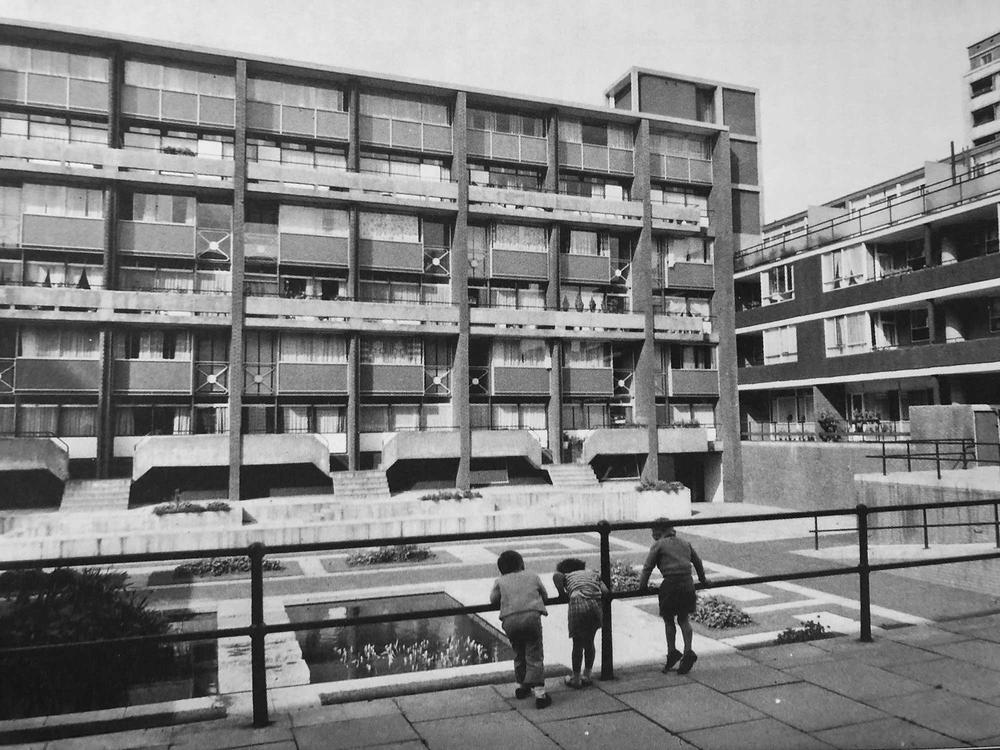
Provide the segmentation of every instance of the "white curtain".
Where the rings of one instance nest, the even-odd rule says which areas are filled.
[[[363,341],[361,353],[361,362],[365,364],[415,365],[422,365],[422,348],[420,339],[412,338],[387,337],[368,339]]]
[[[20,410],[20,418],[19,433],[24,434],[30,434],[47,433],[56,434],[58,430],[58,422],[59,406],[23,405]]]
[[[497,429],[515,429],[519,428],[519,416],[518,405],[514,404],[493,404],[493,426]]]
[[[440,403],[438,404],[425,404],[423,408],[425,423],[428,428],[446,428],[454,425],[452,404],[448,403]]]
[[[788,361],[794,361],[797,357],[797,335],[795,326],[784,326],[776,328],[763,330],[763,346],[765,363]]]
[[[317,334],[300,334],[286,333],[281,336],[281,361],[291,363],[346,363],[347,359],[346,350],[346,341],[342,336]]]
[[[493,248],[543,253],[547,251],[546,230],[542,227],[504,224],[496,224],[493,229]]]
[[[175,407],[173,419],[173,434],[191,434],[191,414],[189,408]]]
[[[317,433],[330,434],[340,433],[345,431],[344,417],[344,408],[337,406],[319,406],[315,408],[316,424],[316,429]]]
[[[538,430],[543,430],[547,429],[547,417],[545,404],[523,404],[521,407],[521,421],[523,429]]]
[[[418,217],[398,214],[388,214],[361,212],[359,222],[359,236],[364,239],[416,243],[420,241],[420,226]]]
[[[546,367],[548,362],[548,348],[546,342],[542,340],[516,340],[496,339],[493,344],[492,357],[494,366],[537,367]]]
[[[580,341],[571,341],[565,349],[566,355],[566,366],[573,368],[603,368],[610,367],[610,350],[608,345],[602,342]]]

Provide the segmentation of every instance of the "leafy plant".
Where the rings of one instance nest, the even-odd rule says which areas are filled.
[[[822,442],[838,442],[842,440],[846,432],[844,424],[840,417],[835,413],[824,411],[818,415],[816,422],[819,429],[819,436]]]
[[[481,498],[481,493],[470,490],[441,490],[437,492],[420,496],[420,500],[437,502],[443,500],[457,500]]]
[[[400,562],[409,562],[422,561],[435,557],[434,553],[427,547],[411,544],[407,545],[383,546],[376,549],[363,550],[350,554],[346,559],[347,564],[352,567],[356,566],[373,565]]]
[[[779,645],[820,639],[828,637],[831,635],[825,626],[820,623],[818,621],[808,620],[798,627],[790,627],[778,634],[775,643]]]
[[[749,624],[753,622],[749,615],[726,599],[721,597],[710,596],[699,599],[695,613],[691,616],[692,620],[713,629],[727,629]]]
[[[188,501],[177,501],[158,505],[153,509],[153,513],[159,516],[174,514],[194,513],[198,514],[206,512],[223,512],[230,511],[231,507],[228,503],[221,501],[214,501],[204,505]]]
[[[47,573],[40,569],[4,572],[0,577],[0,649],[47,644],[75,643],[132,636],[163,635],[170,627],[163,614],[149,607],[145,598],[127,587],[125,574],[93,569],[77,570],[59,568]],[[124,705],[129,685],[152,680],[171,664],[173,653],[169,645],[143,642],[123,644],[97,644],[0,656],[0,672],[3,676],[3,689],[0,693],[0,719],[102,709]]]
[[[406,644],[397,640],[379,648],[368,642],[360,648],[352,646],[333,648],[335,659],[353,668],[356,677],[362,677],[423,671],[493,662],[492,654],[488,648],[472,638],[450,636],[439,645],[425,639]]]
[[[682,491],[685,487],[682,482],[672,481],[664,481],[662,480],[653,482],[643,478],[640,484],[635,487],[638,492],[653,491],[659,491],[663,492],[674,493]]]
[[[175,577],[216,577],[230,574],[243,573],[249,573],[251,569],[249,556],[232,557],[206,558],[191,561],[177,566],[174,571]],[[278,559],[265,558],[263,562],[263,570],[280,571],[285,569],[285,565]]]
[[[635,570],[631,564],[621,560],[613,560],[611,567],[611,575],[612,591],[619,592],[636,591],[639,587],[639,573]]]

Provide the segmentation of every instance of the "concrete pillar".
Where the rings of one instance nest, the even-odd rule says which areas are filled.
[[[733,217],[730,142],[728,132],[719,132],[712,151],[713,185],[709,198],[709,209],[715,238],[714,259],[715,289],[712,304],[720,341],[717,352],[720,392],[717,410],[717,434],[723,443],[723,479],[725,496],[728,501],[741,502],[743,497],[742,466],[738,404],[734,290],[733,285],[734,255],[737,249],[737,239],[733,230]]]
[[[471,418],[469,406],[469,376],[470,312],[468,296],[468,258],[467,243],[469,178],[467,164],[467,109],[465,92],[459,91],[456,95],[453,124],[453,155],[452,174],[456,175],[458,191],[457,212],[450,256],[453,303],[457,305],[459,329],[452,375],[452,409],[457,418],[460,436],[460,456],[456,478],[456,488],[469,490],[471,477],[472,444],[471,437]]]
[[[240,59],[236,61],[235,82],[235,124],[233,195],[233,223],[231,265],[231,336],[229,356],[229,388],[228,399],[229,421],[229,484],[228,495],[231,501],[238,501],[241,497],[241,476],[243,452],[242,420],[244,368],[245,298],[244,293],[244,229],[247,164],[246,157],[246,98],[247,80],[246,61]]]
[[[939,337],[937,330],[937,306],[934,300],[932,299],[927,301],[926,310],[927,308],[927,322],[929,334],[929,343],[938,343]]]
[[[114,431],[115,426],[113,404],[114,381],[113,342],[112,327],[105,325],[100,330],[100,346],[101,356],[100,369],[101,375],[98,395],[97,426],[96,477],[105,478],[110,476],[113,453]],[[105,210],[103,226],[104,254],[102,263],[105,289],[114,289],[117,248],[117,191],[113,186],[104,189],[104,206]]]
[[[348,334],[347,398],[346,422],[348,471],[357,471],[360,466],[360,424],[359,417],[360,409],[359,382],[360,336],[357,332]]]
[[[112,148],[122,148],[122,132],[120,111],[121,107],[121,91],[124,79],[124,65],[122,51],[120,45],[113,45],[108,54],[109,67],[108,106],[108,145]]]
[[[561,339],[549,340],[550,367],[549,376],[550,396],[547,408],[547,432],[549,449],[551,453],[553,463],[562,463],[562,445],[563,437],[562,414],[562,370],[563,360]]]
[[[543,190],[547,192],[558,192],[558,154],[559,120],[557,110],[551,110],[548,117],[547,136],[547,168],[543,185]]]
[[[657,354],[655,339],[654,312],[652,293],[652,255],[653,249],[651,204],[650,199],[650,140],[649,121],[644,119],[640,121],[635,144],[635,176],[633,182],[632,199],[643,201],[643,222],[633,257],[631,269],[633,310],[644,315],[644,338],[636,367],[634,380],[635,392],[634,419],[637,424],[646,424],[648,446],[643,478],[655,482],[658,477],[658,459],[659,455],[655,397],[659,358]]]
[[[935,233],[930,224],[924,226],[923,239],[923,256],[926,268],[933,264],[935,240]]]
[[[348,98],[349,132],[349,138],[347,158],[347,167],[349,171],[358,172],[360,168],[360,135],[359,124],[360,120],[359,103],[359,84],[353,80],[349,85],[347,94]]]

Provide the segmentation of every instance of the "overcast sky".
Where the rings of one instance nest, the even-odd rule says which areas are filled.
[[[772,220],[917,167],[948,154],[950,140],[965,146],[963,74],[968,70],[966,47],[1000,29],[1000,0],[399,0],[0,0],[0,16],[283,58],[530,95],[602,105],[604,88],[632,65],[752,86],[760,89],[764,218]]]

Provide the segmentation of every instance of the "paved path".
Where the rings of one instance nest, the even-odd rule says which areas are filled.
[[[846,636],[807,643],[704,655],[689,675],[662,674],[654,663],[619,672],[618,679],[577,691],[562,687],[554,676],[548,680],[554,704],[546,710],[535,710],[532,701],[514,700],[510,684],[493,684],[325,706],[294,705],[272,713],[273,725],[255,730],[235,705],[225,720],[61,740],[29,746],[51,750],[158,748],[305,750],[334,748],[429,749],[433,750],[512,748],[698,748],[702,750],[808,750],[812,748],[943,748],[1000,744],[1000,614],[933,625],[904,626],[879,634],[871,645]]]

